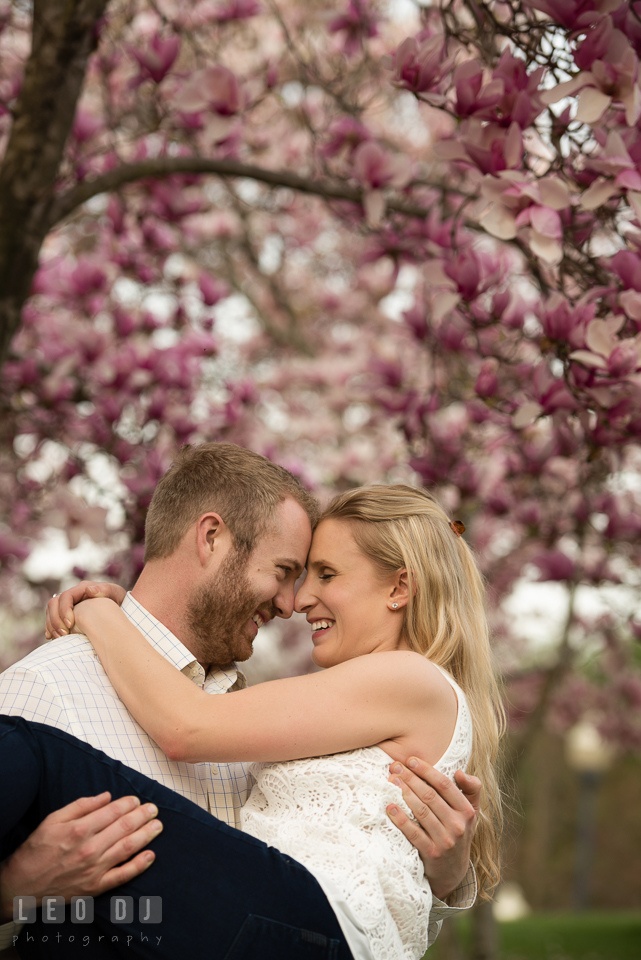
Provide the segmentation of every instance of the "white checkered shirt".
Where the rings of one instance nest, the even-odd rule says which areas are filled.
[[[44,644],[0,675],[0,714],[20,716],[59,728],[183,795],[231,826],[239,827],[239,812],[247,797],[253,783],[246,763],[190,763],[170,761],[131,715],[119,698],[88,639],[81,635],[70,635]],[[208,693],[219,694],[244,688],[247,680],[234,664],[205,673],[190,651],[165,627],[142,607],[131,594],[127,594],[121,609],[160,654]],[[10,944],[15,925],[11,923],[0,927],[0,951]]]
[[[0,675],[0,713],[19,716],[59,728],[181,794],[232,826],[239,826],[239,812],[247,797],[252,784],[248,772],[248,763],[190,763],[170,761],[139,724],[135,721],[119,698],[88,639],[78,634],[57,639],[41,646]],[[208,693],[218,694],[246,687],[246,680],[234,664],[206,673],[190,651],[162,624],[144,609],[131,594],[127,594],[121,609],[160,654]]]

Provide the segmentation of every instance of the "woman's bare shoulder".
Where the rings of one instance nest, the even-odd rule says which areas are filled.
[[[384,680],[390,692],[396,689],[402,689],[404,697],[410,695],[414,692],[423,699],[426,695],[440,698],[451,699],[452,686],[438,667],[422,654],[409,650],[379,652],[359,658],[363,671],[369,678]],[[351,662],[357,670],[356,661]]]

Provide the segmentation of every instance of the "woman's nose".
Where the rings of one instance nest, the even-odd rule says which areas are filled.
[[[294,609],[299,613],[304,613],[313,605],[313,598],[310,591],[309,591],[307,578],[299,588],[295,596],[294,605]]]

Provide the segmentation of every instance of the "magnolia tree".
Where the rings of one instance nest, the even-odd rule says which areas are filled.
[[[425,484],[463,521],[489,581],[498,652],[505,670],[516,678],[512,698],[515,730],[527,738],[543,718],[564,729],[589,710],[611,741],[641,750],[640,616],[634,605],[641,550],[641,95],[638,72],[641,32],[638,4],[587,0],[439,3],[291,0],[77,0],[36,2],[30,3],[0,3],[0,340],[5,357],[0,390],[0,596],[15,630],[4,661],[40,639],[22,625],[61,579],[55,552],[43,582],[25,562],[51,527],[64,532],[69,546],[99,544],[82,573],[130,581],[141,567],[144,515],[155,484],[181,443],[222,438],[245,444],[283,463],[323,495],[366,481],[399,480]],[[557,582],[562,624],[535,670],[517,620],[501,605],[523,579]]]

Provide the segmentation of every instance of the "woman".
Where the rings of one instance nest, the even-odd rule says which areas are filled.
[[[65,763],[73,762],[83,773],[76,785],[91,793],[102,778],[129,776],[135,792],[159,798],[165,830],[189,836],[191,851],[178,863],[167,864],[156,877],[158,895],[186,896],[187,902],[217,908],[215,923],[235,929],[230,902],[244,897],[240,888],[221,905],[225,866],[202,863],[202,853],[225,845],[247,855],[248,834],[280,850],[272,867],[275,898],[286,895],[282,871],[294,857],[319,883],[339,925],[326,926],[335,956],[382,959],[421,957],[426,945],[431,897],[417,853],[387,821],[385,806],[400,799],[398,789],[387,782],[389,761],[418,753],[450,775],[464,766],[484,781],[486,793],[472,854],[481,892],[496,883],[500,800],[493,767],[498,743],[500,708],[491,666],[482,581],[461,532],[427,493],[400,485],[351,491],[332,500],[314,534],[306,579],[297,596],[296,607],[312,623],[315,663],[328,669],[319,674],[258,685],[228,697],[208,697],[157,655],[111,601],[99,600],[76,607],[78,626],[88,635],[124,704],[170,758],[192,762],[249,759],[264,761],[255,772],[257,783],[243,811],[243,834],[224,828],[180,797],[168,801],[160,787],[115,762],[55,731],[22,721],[7,721],[22,750],[38,754],[43,764],[54,738]],[[0,765],[11,770],[19,751],[8,735],[0,740]],[[51,790],[46,776],[38,798],[40,817],[48,810],[40,795],[48,790],[47,803],[59,806],[66,787]],[[243,957],[242,938],[218,956]],[[295,918],[299,927],[309,923],[305,916]],[[19,823],[25,812],[17,810],[13,818]],[[309,926],[312,946],[317,927]]]

